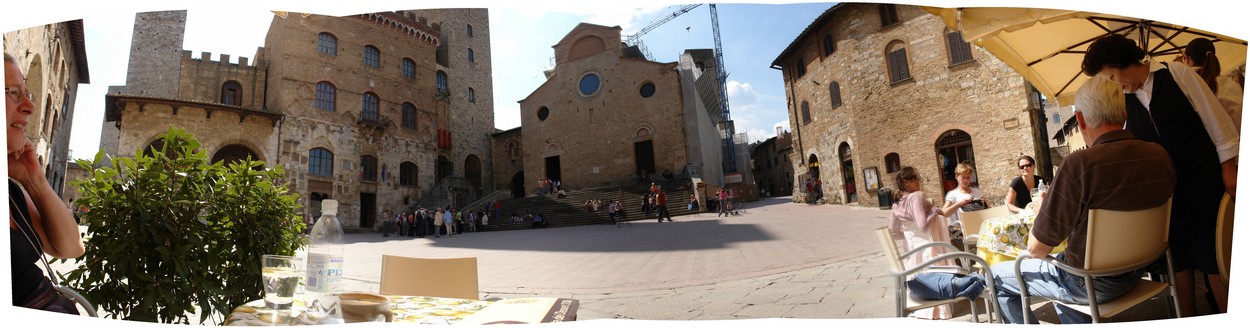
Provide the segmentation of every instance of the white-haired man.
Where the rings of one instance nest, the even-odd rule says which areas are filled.
[[[1028,253],[1035,258],[1045,257],[1062,241],[1067,240],[1067,248],[1055,257],[1070,266],[1081,267],[1084,261],[1088,213],[1089,209],[1104,209],[1125,211],[1145,209],[1162,205],[1170,198],[1176,182],[1174,169],[1168,153],[1160,145],[1135,139],[1132,134],[1122,128],[1126,119],[1125,98],[1118,83],[1097,75],[1085,83],[1076,95],[1076,119],[1082,137],[1089,147],[1064,159],[1057,172],[1049,195],[1043,202],[1030,234]],[[1089,298],[1082,278],[1075,277],[1049,263],[1034,258],[1021,263],[1021,274],[1027,277],[1027,285],[1031,294],[1078,304],[1087,304]],[[1007,323],[1023,323],[1023,310],[1020,299],[1019,280],[1014,271],[1014,261],[1008,261],[991,266],[1001,316]],[[1141,278],[1141,272],[1094,279],[1094,289],[1100,302],[1114,300],[1133,288]],[[1056,309],[1062,323],[1089,323],[1089,316],[1057,304]],[[1036,317],[1030,314],[1028,323],[1037,323]]]

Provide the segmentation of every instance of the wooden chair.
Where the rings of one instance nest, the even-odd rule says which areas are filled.
[[[882,227],[875,230],[883,249],[885,258],[889,267],[889,274],[895,278],[896,317],[903,317],[914,311],[962,301],[968,301],[975,321],[979,323],[979,317],[973,298],[962,297],[944,300],[920,300],[909,298],[906,286],[907,276],[929,269],[951,267],[942,267],[934,264],[947,259],[966,259],[978,263],[984,267],[988,267],[984,260],[974,254],[958,251],[952,244],[938,242],[922,245],[904,254],[900,254],[888,227]],[[924,262],[914,268],[906,268],[903,259],[933,247],[946,248],[949,252]],[[989,298],[985,298],[989,311],[989,321],[993,323],[993,313],[997,313],[997,302],[991,302]],[[990,297],[996,294],[992,276],[988,274],[984,276]],[[908,306],[907,300],[914,301],[916,305]]]
[[[975,252],[980,226],[987,218],[1002,217],[1010,215],[1009,209],[1005,206],[999,206],[998,207],[988,208],[980,211],[964,212],[960,213],[959,218],[961,229],[963,232],[963,241],[965,250],[971,252]]]
[[[424,258],[413,258],[390,255],[383,255],[380,286],[379,290],[380,294],[443,297],[475,300],[479,298],[477,262],[476,257],[464,258],[430,259]]]
[[[1168,239],[1171,199],[1159,206],[1139,211],[1117,211],[1098,209],[1089,210],[1085,260],[1083,268],[1074,268],[1050,256],[1040,259],[1072,274],[1084,277],[1090,304],[1098,304],[1094,306],[1060,303],[1070,308],[1090,315],[1094,323],[1098,323],[1104,318],[1111,318],[1168,290],[1172,299],[1173,315],[1179,315],[1179,305],[1172,275],[1166,275],[1166,282],[1142,280],[1130,291],[1116,299],[1108,302],[1098,302],[1094,289],[1093,277],[1110,276],[1130,272],[1147,267],[1161,258],[1167,259],[1168,272],[1173,272],[1172,259],[1168,246]],[[1026,278],[1021,275],[1020,266],[1023,261],[1033,257],[1022,253],[1015,262],[1015,271],[1020,283],[1024,318],[1027,322],[1030,306]]]
[[[1232,246],[1232,234],[1234,222],[1234,210],[1235,200],[1231,195],[1226,193],[1223,197],[1220,207],[1217,222],[1216,244],[1217,262],[1221,277],[1227,285],[1229,281]]]

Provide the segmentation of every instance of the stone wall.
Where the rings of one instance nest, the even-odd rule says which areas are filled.
[[[231,80],[238,83],[241,88],[241,98],[238,106],[248,108],[262,108],[264,104],[264,89],[266,76],[264,67],[249,65],[248,57],[238,57],[236,63],[231,63],[231,56],[227,54],[219,54],[219,60],[212,60],[211,53],[205,52],[198,58],[193,60],[191,51],[183,50],[181,54],[181,63],[179,84],[178,99],[215,103],[221,103],[224,85]]]
[[[522,119],[525,174],[528,188],[533,188],[537,180],[546,176],[546,158],[559,156],[561,183],[571,189],[618,185],[636,176],[639,170],[635,161],[635,143],[651,141],[656,172],[667,169],[677,172],[683,171],[687,162],[682,93],[675,63],[660,63],[624,57],[620,50],[620,29],[583,23],[579,25],[554,47],[557,60],[553,75],[525,99],[519,101]],[[596,74],[600,81],[598,89],[585,96],[579,89],[579,83],[587,74]],[[640,96],[640,88],[647,83],[654,84],[655,92],[649,97]],[[544,121],[538,117],[541,108],[547,108],[549,115]],[[600,42],[604,44],[592,53],[589,49]],[[580,57],[570,56],[574,49]]]
[[[489,20],[487,10],[482,8],[470,9],[460,8],[456,9],[436,9],[411,11],[413,16],[427,19],[431,24],[441,27],[440,40],[446,44],[448,55],[448,67],[441,67],[448,75],[448,85],[450,96],[450,127],[453,143],[449,159],[454,166],[455,176],[467,178],[478,188],[485,191],[495,185],[491,163],[493,156],[490,135],[495,132],[494,112]],[[471,161],[477,161],[478,168],[473,170],[469,167]],[[468,57],[472,51],[472,60]]]
[[[498,132],[492,136],[492,153],[495,154],[492,161],[494,186],[495,190],[501,189],[514,190],[513,179],[519,177],[520,183],[522,187],[520,195],[524,195],[528,189],[524,175],[524,162],[522,136],[522,129],[518,127],[507,131]],[[509,195],[518,196],[514,191]]]
[[[126,85],[120,86],[110,86],[108,93],[168,98],[177,97],[181,78],[182,56],[182,46],[185,34],[186,11],[136,12],[132,34],[127,71]],[[122,149],[118,143],[120,132],[115,122],[105,119],[102,125],[100,147],[106,154],[114,156],[124,155],[134,152]]]
[[[817,22],[778,61],[784,72],[791,124],[796,138],[793,161],[795,172],[803,174],[812,158],[817,161],[827,203],[848,203],[848,196],[839,148],[843,143],[850,146],[851,169],[860,206],[877,206],[877,195],[865,191],[863,169],[877,167],[882,186],[893,189],[893,175],[887,171],[885,157],[893,152],[899,155],[901,166],[915,166],[923,177],[926,196],[940,203],[943,196],[936,142],[946,133],[957,129],[970,135],[977,173],[977,181],[989,204],[1001,206],[1009,181],[1017,175],[1013,159],[1020,154],[1035,156],[1028,112],[1030,90],[1023,78],[979,47],[971,47],[973,61],[953,65],[948,54],[947,29],[938,18],[917,7],[897,5],[900,23],[882,28],[878,4],[843,4]],[[895,83],[890,82],[886,53],[904,47],[911,78]],[[837,45],[833,53],[825,57],[821,41],[827,33],[832,33]],[[829,87],[834,81],[840,85],[841,104],[834,108]],[[801,110],[804,102],[808,103],[812,122],[804,123]],[[801,181],[796,180],[795,201],[803,198]],[[807,73],[798,77],[796,63],[803,64]]]
[[[76,95],[80,83],[88,83],[86,52],[82,39],[84,33],[82,20],[50,24],[4,33],[3,42],[4,51],[14,57],[24,74],[34,107],[25,130],[25,135],[34,145],[37,158],[44,168],[45,174],[53,189],[64,194],[66,177],[66,164],[69,160],[69,146],[76,103]],[[79,156],[89,156],[94,154],[79,154]]]

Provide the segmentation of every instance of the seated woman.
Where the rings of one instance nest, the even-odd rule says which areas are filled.
[[[562,199],[567,197],[567,195],[564,189],[558,189],[555,194],[558,199]]]
[[[1026,205],[1033,202],[1032,193],[1040,184],[1045,182],[1041,177],[1034,175],[1035,167],[1035,162],[1033,158],[1027,155],[1021,155],[1017,160],[1020,176],[1013,179],[1007,192],[1005,202],[1010,212],[1014,214],[1025,210]]]
[[[902,192],[895,195],[895,202],[892,208],[889,226],[891,234],[897,239],[904,239],[904,248],[899,252],[906,252],[918,246],[933,242],[951,243],[950,238],[939,209],[929,202],[923,193],[921,180],[915,168],[908,166],[903,166],[895,177],[896,189]],[[911,316],[926,319],[948,319],[952,317],[952,309],[949,304],[913,312]],[[931,248],[914,256],[906,258],[905,265],[910,268],[943,254],[946,249],[938,248]],[[952,260],[937,265],[952,266],[956,265]]]
[[[543,215],[539,214],[540,215],[533,216],[532,219],[533,220],[532,224],[532,228],[546,227],[547,223]]]
[[[941,214],[948,217],[946,224],[950,226],[952,232],[958,231],[959,223],[959,215],[967,205],[977,203],[984,208],[983,193],[977,188],[972,186],[972,177],[975,173],[971,164],[965,162],[957,165],[955,169],[955,175],[958,182],[958,186],[948,192],[945,198],[945,203],[941,209]]]

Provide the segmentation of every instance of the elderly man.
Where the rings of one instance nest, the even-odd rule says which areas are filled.
[[[1063,161],[1055,177],[1050,194],[1043,202],[1030,234],[1028,253],[1034,257],[1046,257],[1061,241],[1068,240],[1067,248],[1055,257],[1070,266],[1081,267],[1084,261],[1088,214],[1089,209],[1104,209],[1125,211],[1146,209],[1164,204],[1171,196],[1176,182],[1174,169],[1168,153],[1160,145],[1135,139],[1132,134],[1122,128],[1126,119],[1125,98],[1118,84],[1102,76],[1096,76],[1084,84],[1076,95],[1076,120],[1083,138],[1090,148],[1072,154]],[[1072,303],[1087,304],[1089,299],[1083,280],[1041,260],[1027,259],[1021,264],[1021,274],[1028,277],[1027,284],[1031,294]],[[1010,323],[1023,323],[1022,310],[1020,297],[1019,280],[1014,271],[1015,262],[1002,262],[991,267],[997,289],[997,299],[1003,320]],[[1100,302],[1113,300],[1133,288],[1141,278],[1141,272],[1131,272],[1122,275],[1096,278],[1094,289]],[[1086,314],[1055,304],[1062,323],[1087,323],[1091,321]],[[1030,315],[1030,323],[1037,323],[1036,316]]]

